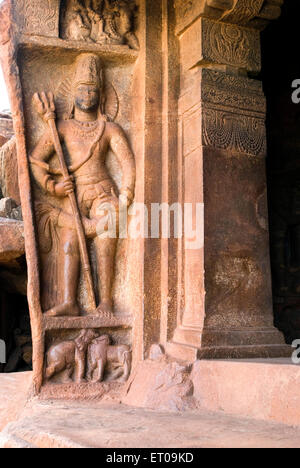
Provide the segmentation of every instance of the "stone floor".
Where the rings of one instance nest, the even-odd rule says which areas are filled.
[[[0,448],[15,447],[65,448],[71,447],[128,448],[192,448],[227,447],[300,448],[300,399],[299,394],[300,370],[299,366],[292,366],[289,361],[276,360],[271,362],[247,361],[200,361],[194,369],[194,393],[201,409],[179,412],[166,411],[162,408],[158,410],[150,410],[143,400],[139,401],[136,396],[138,388],[133,389],[130,401],[132,406],[117,403],[118,400],[86,401],[88,402],[58,400],[54,401],[33,400],[26,403],[30,389],[32,373],[8,374],[0,374]],[[143,390],[148,395],[159,391],[152,386],[158,369],[147,366],[148,377],[147,384]],[[174,389],[176,397],[177,388],[175,384]],[[138,387],[139,379],[134,384]]]
[[[295,428],[284,425],[239,418],[219,413],[204,411],[176,413],[167,413],[152,411],[120,405],[110,405],[101,403],[57,402],[32,402],[25,410],[18,422],[10,423],[0,435],[0,447],[5,448],[15,447],[44,448],[155,448],[225,448],[232,447],[257,448],[300,448],[300,428]]]
[[[16,419],[22,411],[27,400],[27,396],[31,385],[32,377],[32,372],[21,372],[23,373],[0,374],[0,431],[10,422]]]

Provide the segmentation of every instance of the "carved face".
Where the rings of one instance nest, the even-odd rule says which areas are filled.
[[[96,110],[99,106],[100,98],[100,94],[99,89],[96,85],[88,84],[80,84],[76,87],[75,94],[75,106],[79,109],[84,112],[91,112]]]

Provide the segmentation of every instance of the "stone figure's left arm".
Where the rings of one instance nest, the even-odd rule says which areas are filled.
[[[122,172],[123,173],[122,180],[122,185],[120,193],[122,195],[126,195],[130,205],[134,198],[135,185],[136,177],[136,170],[134,156],[126,136],[123,130],[117,125],[113,124],[111,131],[110,146],[112,150],[116,156],[121,166]]]

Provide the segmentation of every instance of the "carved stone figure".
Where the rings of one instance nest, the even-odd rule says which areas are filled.
[[[88,370],[87,379],[96,382],[100,382],[103,381],[105,369],[109,374],[108,380],[117,380],[124,382],[128,379],[131,368],[131,352],[129,346],[125,345],[109,345],[110,341],[109,337],[106,334],[98,338],[94,339],[88,348],[88,355],[87,359],[88,363]],[[96,370],[97,372],[95,377]]]
[[[135,185],[135,166],[134,157],[124,132],[117,124],[108,121],[103,104],[105,100],[103,70],[98,56],[91,54],[81,54],[76,60],[74,77],[72,81],[70,111],[67,119],[58,119],[55,125],[55,104],[53,96],[44,94],[35,97],[38,110],[49,126],[32,152],[30,158],[31,167],[34,180],[40,193],[36,200],[36,211],[40,252],[42,261],[42,306],[47,316],[79,316],[82,312],[82,308],[78,303],[78,290],[80,274],[80,262],[85,276],[85,284],[89,299],[89,313],[94,313],[109,317],[113,314],[112,288],[114,273],[114,264],[118,233],[118,219],[119,205],[118,192],[105,164],[107,154],[110,148],[115,154],[122,169],[122,186],[120,192],[125,205],[129,206],[133,202]],[[96,307],[91,271],[86,242],[87,238],[92,239],[95,251],[100,304]],[[112,217],[115,222],[115,232],[106,236]]]
[[[107,352],[107,371],[109,375],[108,380],[114,380],[118,379],[121,382],[125,382],[129,377],[131,369],[131,363],[132,355],[129,346],[125,345],[109,345]]]
[[[108,335],[104,335],[99,337],[92,341],[88,348],[88,353],[87,357],[88,367],[87,380],[94,380],[94,382],[102,382],[104,375],[105,367],[107,363],[107,353],[110,342]],[[97,369],[97,374],[94,378],[94,373]]]
[[[97,335],[93,330],[82,330],[78,337],[74,340],[64,341],[58,344],[51,346],[46,355],[46,364],[45,377],[47,381],[57,374],[63,371],[67,371],[67,377],[71,379],[77,365],[77,372],[76,379],[77,383],[84,381],[85,371],[86,351],[88,346]]]
[[[139,44],[137,39],[132,30],[134,18],[135,3],[131,0],[66,0],[65,5],[62,9],[61,32],[63,38],[71,40],[80,41],[95,42],[99,44],[114,44],[119,45],[127,42],[130,47],[134,49],[139,49]]]
[[[78,41],[84,40],[88,42],[92,42],[90,37],[91,31],[91,24],[88,16],[85,10],[81,5],[79,1],[74,0],[72,4],[68,13],[68,21],[66,31],[66,37],[73,40]]]

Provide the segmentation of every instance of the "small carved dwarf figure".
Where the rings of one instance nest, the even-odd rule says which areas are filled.
[[[93,42],[91,38],[90,38],[92,26],[88,15],[85,6],[78,0],[72,0],[72,3],[67,13],[66,21],[67,25],[65,34],[66,38],[71,40],[78,41],[82,41]]]
[[[87,354],[88,370],[87,377],[88,381],[93,379],[93,382],[102,382],[104,377],[105,370],[109,372],[110,375],[108,380],[118,380],[121,382],[127,381],[131,370],[131,352],[129,346],[125,345],[110,345],[110,340],[108,335],[104,335],[95,339],[89,344]],[[97,374],[95,377],[94,375],[97,370]]]
[[[80,272],[80,260],[78,238],[76,233],[68,193],[75,191],[85,231],[85,236],[93,239],[95,250],[99,294],[101,302],[95,312],[103,316],[111,316],[113,312],[112,291],[115,255],[117,243],[118,225],[114,237],[100,236],[98,227],[102,225],[103,234],[108,228],[109,206],[115,214],[115,220],[118,221],[119,200],[117,190],[105,164],[107,154],[110,148],[117,158],[122,170],[122,183],[120,194],[128,207],[134,199],[135,177],[135,166],[134,157],[123,130],[116,124],[108,121],[103,113],[104,91],[103,72],[99,58],[93,54],[82,54],[76,60],[72,91],[73,101],[69,119],[57,121],[57,128],[60,140],[64,150],[69,172],[72,176],[64,181],[59,170],[53,168],[55,157],[55,148],[51,133],[48,129],[41,138],[30,157],[32,172],[35,181],[43,194],[44,201],[36,203],[39,238],[42,260],[44,292],[43,307],[48,316],[79,316],[81,311],[77,301]]]
[[[47,381],[55,375],[66,370],[68,379],[71,380],[76,366],[77,370],[76,382],[79,383],[84,381],[86,366],[85,364],[86,360],[86,353],[88,346],[97,336],[96,332],[92,330],[82,330],[78,337],[74,340],[64,341],[58,344],[51,346],[46,355],[46,364],[45,377]]]

